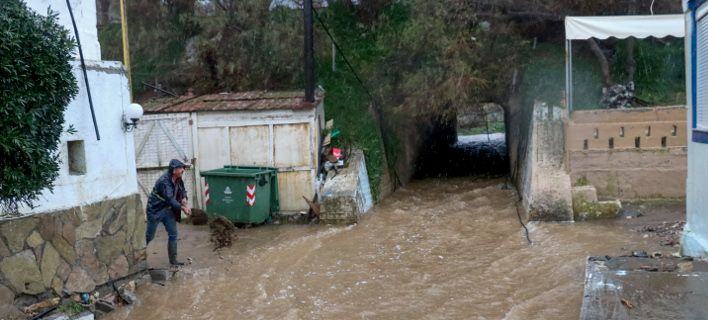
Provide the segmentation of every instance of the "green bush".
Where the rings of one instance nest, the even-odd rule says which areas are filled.
[[[0,211],[5,214],[17,212],[19,206],[23,204],[31,206],[45,187],[51,191],[59,169],[58,147],[64,121],[63,114],[68,104],[77,93],[78,89],[69,61],[73,59],[72,54],[75,44],[68,31],[58,24],[56,14],[48,12],[47,17],[34,13],[20,0],[2,0],[0,11],[0,125],[2,132],[0,136]]]

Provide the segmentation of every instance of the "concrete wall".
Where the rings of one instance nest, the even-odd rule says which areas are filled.
[[[564,157],[565,157],[563,129],[564,125],[565,109],[538,102],[531,106],[523,106],[515,103],[510,107],[507,138],[509,150],[512,178],[517,188],[527,218],[531,220],[554,221],[568,221],[573,219],[570,177],[565,170]]]
[[[686,108],[682,106],[602,110],[573,111],[566,128],[566,149],[568,153],[568,169],[574,184],[589,184],[595,187],[599,197],[625,200],[649,198],[681,198],[685,196],[686,171]]]
[[[692,113],[688,112],[687,118],[688,140],[688,168],[686,192],[686,208],[687,216],[684,234],[681,241],[681,251],[683,254],[700,257],[708,257],[708,214],[706,210],[708,207],[708,196],[706,196],[706,182],[708,182],[708,144],[692,142]],[[687,69],[686,74],[691,75],[693,71],[691,64],[691,37],[687,36],[685,40],[686,64]],[[693,89],[691,81],[692,76],[687,76],[686,88],[687,96],[687,101],[692,102]],[[692,34],[692,26],[690,14],[686,14],[687,24],[687,35]]]
[[[77,27],[84,57],[85,60],[101,60],[101,56],[100,45],[98,40],[96,8],[95,0],[70,0],[70,2]],[[54,12],[58,13],[58,23],[65,27],[69,31],[71,36],[75,38],[70,15],[65,0],[25,0],[29,8],[34,10],[41,15],[46,15],[48,7]],[[79,55],[78,50],[75,50],[75,55],[78,60]]]
[[[364,154],[361,150],[354,150],[348,160],[347,167],[340,170],[336,176],[331,172],[322,189],[321,196],[321,206],[320,223],[343,224],[356,223],[360,215],[365,213],[371,209],[373,205],[373,200],[370,187]]]

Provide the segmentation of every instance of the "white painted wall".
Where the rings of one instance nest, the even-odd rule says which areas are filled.
[[[687,112],[688,142],[688,165],[686,195],[686,209],[687,217],[684,232],[681,243],[681,252],[686,255],[701,257],[708,257],[708,210],[708,199],[706,186],[708,186],[708,144],[698,143],[692,142],[692,108],[689,107]],[[686,88],[687,100],[690,106],[692,102],[692,93],[693,89],[691,81],[692,68],[691,63],[691,44],[692,24],[690,14],[686,14],[686,36],[685,41],[686,63]]]
[[[19,211],[23,214],[30,214],[48,212],[97,202],[102,200],[127,196],[138,192],[134,150],[133,134],[124,132],[122,126],[123,113],[130,103],[129,88],[122,64],[118,62],[98,61],[87,63],[87,70],[101,141],[96,141],[87,95],[79,62],[75,60],[72,64],[79,87],[79,93],[69,105],[65,113],[65,130],[61,137],[60,148],[60,174],[55,183],[54,192],[44,191],[34,209],[24,207]],[[68,165],[67,140],[84,140],[87,171],[85,175],[70,175]],[[73,134],[65,132],[70,124],[79,132]]]
[[[95,0],[70,0],[70,2],[76,23],[82,47],[83,54],[85,60],[101,60],[100,45],[98,39],[96,9]],[[29,8],[34,9],[38,14],[46,15],[48,8],[58,13],[58,23],[70,31],[71,36],[75,37],[70,15],[65,0],[25,0]],[[78,59],[79,55],[78,50],[75,50],[75,55]]]

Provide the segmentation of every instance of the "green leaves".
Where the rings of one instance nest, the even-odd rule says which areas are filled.
[[[75,44],[68,31],[57,23],[57,13],[48,12],[47,17],[33,13],[21,0],[4,0],[0,10],[0,189],[0,214],[14,214],[22,204],[31,206],[44,188],[52,189],[54,181],[58,175],[58,155],[59,139],[63,129],[64,112],[68,104],[78,91],[69,61],[73,60],[72,54]]]

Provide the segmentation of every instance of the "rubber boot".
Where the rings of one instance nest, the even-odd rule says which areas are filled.
[[[176,241],[174,242],[168,242],[168,251],[169,263],[173,266],[182,266],[186,263],[181,262],[177,260],[177,245]]]

